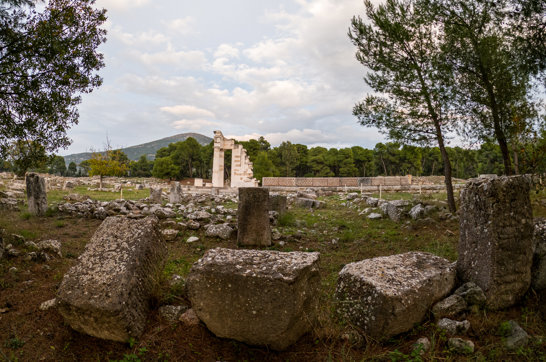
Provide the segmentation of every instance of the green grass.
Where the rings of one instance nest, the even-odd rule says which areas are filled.
[[[121,195],[121,192],[110,192],[106,187],[104,191],[93,191],[87,190],[88,186],[77,186],[70,190],[52,190],[48,192],[48,204],[56,204],[65,202],[64,197],[70,194],[78,194],[87,196],[94,200],[103,201],[111,201],[120,199]],[[145,198],[149,196],[149,190],[146,189],[142,190],[136,190],[128,188],[123,188],[123,199],[133,200],[137,200]]]

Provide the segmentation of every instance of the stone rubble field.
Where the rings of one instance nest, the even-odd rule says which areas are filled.
[[[207,189],[149,179],[107,179],[105,190],[98,190],[96,178],[66,178],[29,174],[26,181],[0,173],[0,324],[8,326],[0,331],[0,354],[8,360],[306,360],[345,359],[354,360],[458,359],[513,360],[546,358],[546,220],[546,191],[535,193],[527,177],[471,179],[461,192],[457,214],[449,213],[441,195],[411,195],[402,193],[362,194],[356,190],[303,189],[289,192],[268,192],[266,188]]]

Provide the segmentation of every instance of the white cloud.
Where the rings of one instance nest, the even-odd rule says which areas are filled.
[[[137,7],[141,7],[149,3],[151,0],[96,0],[97,7],[102,8],[120,10],[125,10]]]
[[[191,118],[197,118],[201,117],[210,118],[215,118],[214,113],[210,112],[210,111],[193,106],[189,105],[178,105],[174,106],[166,107],[161,107],[160,110],[173,115],[186,117]]]
[[[139,53],[138,57],[144,64],[152,66],[169,65],[187,69],[201,69],[207,61],[203,52],[197,50],[181,51],[175,50],[173,46],[169,44],[167,48],[163,51],[148,53],[149,52]]]
[[[202,119],[190,119],[192,120],[184,119],[176,121],[172,122],[172,126],[177,129],[183,129],[195,131],[201,130],[206,127],[220,127],[221,123]]]
[[[187,16],[183,18],[179,18],[166,22],[167,26],[169,29],[174,31],[179,34],[184,35],[191,34],[194,30],[194,24],[195,20],[191,17]]]
[[[221,44],[217,49],[214,54],[215,59],[216,58],[238,58],[239,56],[239,49],[229,44]]]

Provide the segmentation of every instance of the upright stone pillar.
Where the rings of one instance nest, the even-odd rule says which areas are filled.
[[[523,176],[471,179],[461,193],[460,238],[458,249],[459,258],[457,264],[457,272],[463,282],[472,281],[483,289],[487,297],[487,303],[490,309],[501,309],[515,304],[529,288],[531,280],[531,271],[533,252],[533,224],[532,211],[529,194],[530,188],[528,180]]]
[[[212,187],[224,187],[224,150],[219,147],[214,146],[214,151],[213,160],[213,164]]]
[[[169,196],[169,202],[172,204],[180,203],[182,198],[182,188],[179,182],[173,182],[171,185]]]
[[[28,209],[31,214],[36,215],[42,215],[46,212],[47,208],[47,197],[45,179],[37,174],[35,173],[26,173],[26,189],[28,204]]]
[[[149,199],[151,203],[156,204],[160,204],[161,202],[162,189],[160,188],[155,188],[151,187],[150,190],[150,194]]]
[[[275,211],[281,216],[286,213],[287,207],[287,197],[283,195],[270,195],[269,200],[269,210],[271,211]]]
[[[257,187],[241,187],[239,191],[238,216],[238,233],[237,240],[239,245],[246,246],[267,246],[271,245],[271,233],[269,221],[269,190]]]

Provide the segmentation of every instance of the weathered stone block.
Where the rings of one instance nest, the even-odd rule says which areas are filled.
[[[248,246],[267,246],[271,245],[271,232],[269,222],[269,193],[268,189],[256,187],[241,187],[239,191],[238,216],[238,230],[237,241],[239,245]]]
[[[150,194],[149,198],[150,202],[155,204],[159,204],[161,203],[162,189],[160,188],[150,188]]]
[[[281,216],[286,212],[287,208],[287,197],[283,195],[270,195],[269,198],[269,210],[271,211],[275,211],[277,212],[279,216]]]
[[[37,215],[43,215],[47,210],[47,197],[45,179],[37,174],[35,173],[27,173],[25,178],[26,182],[26,191],[28,203],[28,209],[30,214]]]
[[[179,182],[173,182],[171,185],[169,196],[169,203],[174,204],[180,203],[182,200],[182,188]]]
[[[422,252],[409,252],[402,254],[368,259],[346,265],[339,274],[335,297],[339,300],[338,309],[339,314],[353,325],[360,328],[364,334],[372,338],[382,340],[386,339],[409,330],[417,323],[423,320],[428,310],[433,304],[447,295],[455,285],[455,266],[447,260],[431,254]]]
[[[149,299],[157,281],[166,253],[166,248],[158,226],[158,220],[152,217],[136,220],[117,216],[105,219],[93,236],[75,265],[65,275],[57,293],[58,310],[65,320],[73,329],[99,338],[117,341],[128,341],[131,337],[136,338],[143,332],[147,316]]]
[[[504,308],[515,304],[528,289],[531,281],[531,269],[533,253],[533,223],[528,180],[520,175],[511,177],[483,178],[470,180],[461,192],[460,237],[458,252],[457,272],[462,281],[471,281],[478,285],[485,292],[488,307],[492,309]]]
[[[251,250],[237,250],[218,248],[210,250],[194,264],[187,279],[188,296],[196,313],[212,332],[219,337],[228,338],[255,345],[266,345],[277,350],[282,350],[294,343],[305,333],[310,330],[315,314],[317,295],[320,279],[318,267],[319,253],[292,252],[288,253],[273,251]]]

